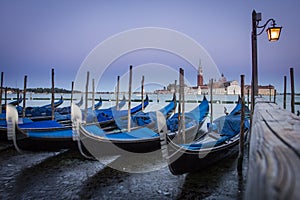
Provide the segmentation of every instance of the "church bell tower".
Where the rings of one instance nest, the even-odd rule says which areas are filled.
[[[197,85],[198,87],[203,85],[203,71],[201,63],[201,60],[199,60],[198,72],[197,77]]]

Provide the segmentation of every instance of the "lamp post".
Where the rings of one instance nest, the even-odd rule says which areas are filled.
[[[257,62],[257,36],[261,35],[264,30],[269,22],[272,22],[272,26],[267,29],[266,31],[268,35],[268,40],[271,41],[275,41],[279,40],[280,35],[282,27],[276,27],[276,24],[274,19],[268,19],[264,25],[260,26],[259,23],[261,20],[261,13],[256,13],[255,9],[254,11],[253,9],[252,16],[252,32],[251,36],[252,48],[252,74],[251,93],[251,104],[252,112],[254,109],[254,104],[255,98],[258,94],[258,83]],[[262,30],[258,33],[257,34],[257,29],[261,29]]]

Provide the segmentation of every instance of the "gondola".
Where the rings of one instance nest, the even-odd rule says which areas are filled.
[[[123,104],[119,103],[118,108],[115,106],[112,107],[107,109],[96,110],[95,113],[95,118],[97,119],[87,119],[87,123],[96,122],[98,123],[101,128],[105,128],[107,130],[112,130],[118,128],[118,123],[120,123],[119,119],[122,119],[124,124],[124,119],[126,119],[128,115],[128,110],[120,110],[121,107],[124,106],[125,102],[126,102],[125,98],[123,95],[123,100],[120,102],[124,102]],[[149,103],[149,98],[147,94],[144,100],[144,101],[142,106],[142,103],[132,108],[130,112],[132,116],[133,115],[141,111],[143,107],[145,108],[147,107]]]
[[[16,106],[22,102],[23,100],[22,96],[21,98],[20,96],[18,99],[8,103],[11,105]]]
[[[215,120],[212,125],[209,126],[208,131],[196,140],[190,143],[180,144],[177,143],[166,135],[167,158],[168,162],[169,169],[173,175],[178,175],[198,171],[230,156],[237,154],[238,150],[240,128],[241,118],[241,109],[242,107],[241,100],[240,97],[237,104],[230,114],[221,117]],[[249,123],[249,119],[246,117],[244,122],[245,132],[249,129],[250,125]],[[245,112],[247,116],[249,112],[248,107],[245,107]]]
[[[7,129],[7,138],[13,140],[15,146],[17,150],[25,149],[26,150],[50,150],[50,151],[77,147],[76,143],[73,139],[73,133],[71,120],[51,120],[33,121],[27,118],[19,118],[11,114],[12,113],[17,112],[11,109],[12,112],[8,114],[14,116],[7,116],[14,119],[17,118],[15,121],[15,133]],[[125,100],[120,102],[119,106],[122,106],[124,104]],[[136,106],[138,107],[133,108],[134,112],[140,105]],[[7,126],[9,129],[9,122]],[[113,106],[109,109],[114,108]]]
[[[131,128],[139,126],[146,126],[151,129],[157,131],[158,127],[156,122],[157,120],[156,111],[144,112],[145,111],[140,111],[136,113],[131,117],[131,119],[130,124]],[[176,108],[177,103],[176,100],[176,95],[174,94],[173,93],[173,97],[169,104],[168,104],[159,110],[160,113],[167,119],[173,114]],[[124,129],[128,128],[128,121],[127,114],[126,112],[126,116],[120,116],[120,114],[117,114],[115,120],[115,124],[116,124],[115,128],[120,129]],[[147,96],[145,100],[148,100]]]
[[[48,119],[51,119],[52,112],[52,108],[51,104],[46,104],[48,105],[33,107],[26,107],[25,110],[25,117],[31,118],[32,120],[36,121]],[[61,105],[64,101],[62,95],[61,97],[58,101],[54,102],[54,108],[55,108]],[[16,108],[19,116],[22,116],[23,109],[21,106],[17,106]]]
[[[97,102],[94,106],[94,110],[98,110],[102,105],[102,99],[100,96],[98,103]]]
[[[97,158],[98,156],[110,154],[116,154],[139,153],[143,153],[152,152],[160,149],[160,141],[161,143],[160,134],[161,130],[167,125],[164,122],[166,116],[161,112],[156,112],[157,116],[156,119],[156,123],[158,123],[158,130],[156,131],[150,128],[146,125],[142,126],[133,127],[130,131],[126,130],[118,130],[118,129],[108,132],[104,130],[96,124],[80,125],[79,130],[80,139],[85,146],[90,152],[93,156]],[[197,133],[198,129],[203,123],[208,113],[209,107],[206,98],[199,105],[195,110],[201,111],[205,113],[203,114],[198,112],[198,115],[201,116],[189,121],[186,125],[186,133],[195,136]],[[177,132],[169,132],[169,134],[175,136]]]
[[[27,112],[27,117],[25,120],[24,118],[24,123],[29,123],[33,120],[34,121],[47,120],[51,119],[51,113],[52,115],[51,108],[51,104],[48,104],[43,106],[37,107],[26,107],[25,112],[25,117]],[[7,140],[6,113],[6,105],[5,108],[4,113],[1,113],[0,116],[0,140]],[[17,101],[10,102],[9,105],[12,105],[17,107],[15,107],[17,111],[19,117],[22,116],[22,107],[20,106],[16,106],[16,105],[18,105]],[[60,99],[61,100],[54,102],[54,107],[58,107],[59,106],[63,103],[63,100],[62,95]],[[19,98],[19,102],[21,102],[23,98]],[[22,122],[17,122],[19,123],[23,123],[23,121],[21,120]],[[34,113],[34,115],[31,114]],[[31,119],[27,119],[27,118],[29,118]]]
[[[199,124],[196,133],[198,133],[204,122],[203,118],[204,119],[207,117],[209,109],[208,101],[207,100],[205,95],[200,105],[196,107],[192,110],[186,113],[185,114],[185,121],[186,127],[191,126],[192,126],[194,121],[195,121],[202,124]],[[178,119],[178,112],[171,117],[172,118],[167,119],[167,128],[170,132],[174,132],[173,133],[178,131],[178,124],[179,126]],[[194,140],[195,136],[194,134],[186,134],[184,139],[186,142]],[[170,133],[169,136],[171,135]]]
[[[82,107],[83,101],[83,96],[81,95],[80,101],[75,104],[80,107],[81,105]]]
[[[127,116],[128,112],[127,110],[119,110],[115,108],[117,107],[114,107],[109,109],[98,111],[97,112],[97,121],[100,122],[107,121],[115,118],[119,118],[122,117]],[[131,114],[134,114],[142,110],[142,107],[146,108],[149,103],[149,98],[147,94],[143,104],[145,105],[140,104],[137,106],[133,108],[131,108]]]
[[[66,123],[71,124],[71,110],[67,113],[69,114],[61,114],[57,112],[54,113],[54,120],[66,124]],[[6,113],[2,113],[1,115],[0,113],[0,134],[1,132],[0,138],[6,138],[7,132],[6,133],[7,128],[6,117]],[[90,113],[92,119],[90,120],[94,119],[97,113],[102,111],[106,111],[111,109],[115,109],[116,106],[113,106],[105,109],[97,110],[93,112],[91,108],[88,108],[88,116]],[[32,124],[35,120],[27,117],[23,118],[19,117],[18,120],[19,118],[18,124]],[[122,101],[119,102],[118,106],[121,108],[125,105],[126,101],[125,97],[123,97]],[[41,119],[36,121],[44,121],[49,120],[50,117],[51,119],[51,116]],[[99,106],[99,104],[102,104],[102,100],[101,97],[98,103],[97,102],[98,105],[95,104],[95,108]],[[74,104],[78,106],[82,105],[82,100],[78,101],[80,102]]]
[[[9,105],[16,106],[20,104],[23,100],[23,99],[24,98],[20,97],[16,100],[12,101],[8,103]],[[4,118],[5,120],[5,115],[2,114],[6,112],[6,104],[2,104],[2,112],[0,116],[0,120],[2,120]],[[1,126],[1,121],[0,124]]]
[[[61,108],[59,107],[55,108],[55,113],[57,113],[61,115],[64,115],[71,114],[71,106],[65,106],[67,107],[63,107]],[[88,108],[92,110],[96,110],[99,109],[102,105],[102,98],[100,98],[98,102],[95,104],[93,109],[91,108],[93,107]],[[81,100],[77,103],[76,104],[79,108],[83,103],[83,98],[81,98]]]
[[[17,98],[19,99],[9,102],[8,104],[15,106],[19,104],[23,101],[23,98],[21,97]],[[2,104],[2,109],[5,110],[6,104]]]
[[[7,139],[13,141],[15,147],[18,151],[27,150],[39,150],[56,151],[61,149],[74,148],[76,147],[72,139],[72,125],[68,124],[59,123],[58,121],[52,120],[33,121],[28,118],[18,118],[18,115],[15,109],[9,106],[9,111],[6,116],[7,118],[6,122],[7,132]]]
[[[56,107],[55,110],[55,112],[61,114],[61,115],[70,114],[71,112],[71,106],[67,106],[60,108],[61,107]],[[83,97],[82,95],[80,101],[75,104],[80,107],[83,103]],[[101,103],[102,105],[102,100]]]
[[[71,106],[65,106],[67,107],[59,108],[55,108],[54,119],[56,121],[63,124],[71,124]],[[21,116],[19,113],[19,115],[20,122],[17,123],[21,124],[28,123],[33,123],[31,122],[36,121],[51,120],[51,109],[46,116],[36,116],[31,118],[29,117],[24,118],[24,122],[23,123],[23,118],[20,117]],[[6,116],[6,115],[7,114],[3,113],[1,114],[0,115],[0,140],[6,140],[7,138]],[[101,97],[97,104],[94,105],[94,109],[98,109],[102,104],[102,100]],[[81,97],[81,100],[75,105],[80,106],[83,104],[83,97]],[[59,101],[55,103],[55,106],[59,106],[61,102],[61,98]],[[124,102],[120,102],[120,106],[124,105],[125,103],[125,99]],[[45,105],[44,107],[49,107],[49,105]],[[92,110],[92,107],[88,109]],[[9,105],[13,105],[15,104],[11,104]],[[20,113],[21,111],[17,111]],[[37,108],[39,107],[34,107]],[[92,112],[91,110],[90,113]]]

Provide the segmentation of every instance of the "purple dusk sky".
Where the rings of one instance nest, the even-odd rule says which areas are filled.
[[[266,32],[258,37],[258,75],[259,84],[264,85],[273,84],[279,92],[283,92],[283,79],[286,74],[289,83],[289,73],[290,67],[294,67],[296,92],[300,92],[300,61],[299,57],[300,49],[300,0],[274,0],[270,1],[256,0],[247,1],[235,0],[218,0],[162,1],[158,0],[150,1],[92,1],[58,0],[45,1],[33,0],[20,1],[16,0],[0,0],[0,23],[1,27],[0,36],[0,68],[4,73],[4,85],[10,87],[23,87],[24,74],[28,76],[28,87],[51,87],[51,69],[55,68],[55,79],[56,87],[70,89],[79,68],[88,54],[101,42],[114,35],[127,30],[146,27],[159,27],[175,30],[192,38],[206,49],[217,66],[220,72],[224,74],[227,80],[240,80],[240,75],[245,73],[247,85],[251,83],[251,43],[250,39],[251,27],[251,14],[253,9],[262,13],[262,24],[270,18],[274,18],[278,26],[283,26],[281,38],[278,42],[268,42]],[[113,90],[117,75],[121,75],[127,72],[130,65],[141,65],[145,63],[159,63],[171,66],[176,70],[180,67],[190,69],[189,63],[179,59],[165,52],[147,50],[123,56],[110,67],[105,75],[105,83],[98,90]],[[187,70],[186,74],[190,79],[192,84],[196,85],[196,79],[195,70]],[[162,79],[168,76],[163,74]],[[288,92],[291,87],[288,83]]]

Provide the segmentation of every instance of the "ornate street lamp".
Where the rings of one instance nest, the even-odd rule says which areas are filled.
[[[254,109],[254,103],[255,99],[254,97],[258,95],[258,83],[257,62],[257,36],[261,35],[269,22],[272,22],[272,26],[267,29],[268,37],[269,41],[275,41],[279,40],[280,35],[282,27],[276,27],[275,19],[271,19],[267,20],[265,24],[261,26],[259,26],[259,22],[261,21],[261,13],[256,13],[255,9],[254,11],[253,9],[252,16],[252,32],[251,36],[252,46],[252,71],[251,96],[251,104],[252,112]],[[257,34],[257,29],[261,29],[262,30],[258,33]]]

